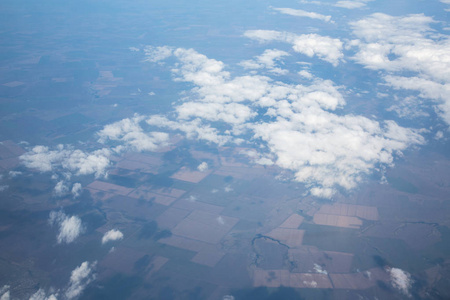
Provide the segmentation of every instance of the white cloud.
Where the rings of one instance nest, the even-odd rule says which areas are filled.
[[[47,297],[47,293],[42,289],[37,290],[34,294],[30,296],[29,300],[57,300],[57,296],[59,295],[52,294],[48,296]]]
[[[0,290],[0,300],[10,300],[10,290],[9,292],[10,286],[8,285],[4,285]]]
[[[389,72],[384,78],[387,84],[397,89],[405,89],[419,92],[421,98],[430,99],[443,120],[450,125],[450,39],[448,35],[441,35],[431,28],[430,24],[435,23],[434,18],[419,14],[396,17],[380,13],[376,13],[356,22],[349,23],[353,29],[353,33],[360,39],[350,42],[359,49],[354,57],[357,62],[370,69],[383,70]],[[405,71],[414,73],[405,77]]]
[[[442,131],[438,131],[435,135],[435,139],[438,140],[443,138],[444,137],[444,133]]]
[[[385,110],[389,111],[393,111],[397,113],[399,117],[404,118],[408,118],[427,117],[430,115],[423,110],[423,102],[422,100],[412,96],[410,97],[405,97],[400,100],[397,96],[393,96],[398,102]]]
[[[231,141],[232,137],[228,135],[224,135],[220,134],[216,128],[212,128],[209,124],[205,124],[201,119],[197,118],[191,121],[185,121],[180,122],[172,121],[163,116],[157,115],[153,115],[148,118],[146,122],[150,125],[157,126],[174,130],[178,130],[184,132],[189,139],[194,139],[203,140],[215,143],[219,145],[223,145],[228,142]]]
[[[54,188],[54,192],[55,196],[60,197],[66,195],[68,192],[68,188],[64,181],[62,180],[58,182]]]
[[[318,285],[318,283],[316,281],[312,280],[310,281],[303,281],[303,284],[306,286],[308,286],[312,288],[316,288]]]
[[[112,229],[105,233],[103,237],[102,238],[102,244],[104,244],[110,241],[114,241],[123,239],[123,233],[118,230],[114,229]]]
[[[108,141],[119,141],[132,150],[137,151],[156,151],[159,147],[166,146],[169,137],[167,133],[159,132],[144,132],[140,124],[140,123],[144,121],[145,117],[136,114],[133,118],[129,118],[107,125],[97,133],[99,137],[99,142],[104,143]]]
[[[90,263],[86,261],[79,266],[74,269],[71,273],[70,279],[67,287],[63,291],[64,298],[69,300],[78,298],[81,295],[88,284],[95,280],[96,276],[94,272],[97,262]],[[28,299],[33,300],[56,300],[59,296],[59,292],[47,294],[43,289],[39,289]]]
[[[202,162],[197,168],[200,172],[203,172],[208,170],[208,164],[206,162]]]
[[[263,164],[273,164],[292,171],[296,180],[306,184],[314,196],[331,197],[338,187],[346,189],[354,188],[362,179],[364,174],[368,174],[380,164],[392,165],[394,156],[411,145],[424,143],[423,138],[414,130],[403,128],[390,120],[381,125],[376,121],[360,116],[348,115],[332,112],[345,106],[345,101],[339,90],[331,81],[314,78],[309,86],[299,85],[291,85],[272,81],[269,77],[255,75],[232,78],[229,72],[224,71],[224,64],[197,53],[191,49],[175,49],[174,54],[180,62],[173,71],[178,81],[185,81],[195,84],[193,88],[175,109],[175,116],[173,121],[163,116],[150,116],[147,121],[149,125],[164,127],[185,132],[188,138],[201,139],[220,144],[243,141],[242,135],[249,135],[254,138],[245,142],[256,144],[259,153],[251,153],[252,159]],[[247,116],[240,118],[225,117],[224,112],[230,115],[236,109],[230,108],[230,104],[239,104]],[[276,32],[259,31],[254,34],[264,36],[281,33]],[[266,118],[264,122],[253,120],[262,117]],[[222,122],[220,127],[215,127],[218,121]],[[189,114],[185,111],[189,106]]]
[[[22,173],[21,171],[9,171],[8,175],[9,175],[10,178],[14,178],[23,174]]]
[[[307,79],[312,79],[314,77],[311,73],[306,70],[302,70],[298,72],[299,75]]]
[[[280,60],[283,56],[289,56],[290,54],[284,51],[275,49],[266,49],[262,55],[256,57],[252,60],[246,60],[241,62],[240,65],[247,69],[259,69],[266,68],[269,72],[280,75],[287,74],[289,70],[282,69],[276,66],[276,62]]]
[[[417,77],[407,77],[387,75],[384,78],[388,85],[392,86],[395,89],[402,89],[415,91],[419,92],[420,97],[434,100],[434,103],[436,103],[436,109],[439,114],[444,121],[450,126],[450,82],[443,84],[423,78]],[[417,114],[417,110],[415,110],[410,113],[410,116]],[[402,105],[410,107],[408,101]],[[410,98],[406,98],[407,101]]]
[[[391,268],[388,270],[390,275],[392,286],[401,291],[404,295],[411,296],[410,292],[410,288],[411,288],[413,282],[409,273],[398,268]]]
[[[86,261],[72,271],[68,287],[65,293],[66,299],[74,299],[81,295],[87,285],[95,279],[95,275],[93,272],[97,262],[90,263]]]
[[[76,198],[80,196],[82,190],[82,186],[81,183],[74,183],[72,187],[72,188],[71,192],[74,198]]]
[[[285,8],[272,8],[275,10],[281,13],[293,16],[304,17],[306,17],[314,19],[318,19],[326,22],[330,22],[331,20],[331,16],[327,16],[313,12],[310,12],[302,10],[297,9]]]
[[[325,275],[329,273],[325,270],[319,265],[315,263],[314,264],[314,271],[315,269],[316,273],[325,274]]]
[[[146,57],[145,61],[154,62],[158,62],[167,58],[171,56],[173,51],[171,47],[166,46],[158,47],[148,46],[144,48],[144,52],[146,56]]]
[[[107,149],[102,149],[91,152],[90,153],[72,149],[63,145],[59,145],[55,150],[49,150],[49,148],[44,146],[36,146],[21,156],[20,158],[26,167],[36,169],[42,172],[58,171],[69,171],[73,172],[77,175],[86,175],[93,174],[97,177],[104,176],[106,175],[106,170],[110,163],[108,157],[111,152]]]
[[[217,222],[221,225],[224,225],[225,223],[225,221],[222,216],[220,216],[216,218]]]
[[[297,35],[292,33],[269,30],[249,30],[244,33],[244,36],[262,42],[279,41],[291,44],[294,51],[301,53],[309,57],[317,56],[319,58],[330,63],[336,67],[343,58],[342,48],[343,46],[342,42],[338,39],[314,34],[309,34]]]
[[[80,218],[76,216],[68,216],[61,211],[57,212],[53,210],[50,214],[49,221],[51,225],[55,225],[59,227],[59,232],[57,236],[57,240],[59,244],[62,243],[70,243],[74,241],[84,230],[82,223]]]
[[[365,7],[369,1],[370,2],[374,0],[341,0],[343,1],[338,1],[335,5],[336,7],[340,7],[349,9],[353,9]]]

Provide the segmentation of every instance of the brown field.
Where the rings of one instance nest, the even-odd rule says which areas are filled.
[[[324,205],[320,208],[319,213],[336,215],[345,216],[357,217],[368,220],[378,220],[379,218],[378,211],[376,207],[356,205],[346,204],[340,203],[336,203],[332,205]]]
[[[162,188],[155,190],[148,186],[142,186],[130,193],[128,196],[133,198],[140,199],[144,199],[148,201],[153,199],[154,202],[160,204],[168,206],[171,205],[174,201],[185,193],[185,191],[177,189],[167,188]]]
[[[125,159],[130,161],[134,161],[152,166],[161,166],[163,163],[162,159],[160,157],[148,155],[140,153],[132,153],[125,155]]]
[[[9,140],[4,141],[0,142],[0,158],[3,159],[14,157],[16,157],[25,153],[25,150],[19,146],[15,143]]]
[[[289,261],[296,267],[291,271],[300,273],[311,272],[314,270],[316,264],[320,265],[323,270],[329,273],[346,273],[350,272],[353,258],[353,254],[349,253],[322,251],[315,247],[311,246],[303,246],[297,249],[289,249],[288,252]]]
[[[331,214],[316,213],[314,216],[313,220],[315,224],[322,225],[334,226],[338,227],[351,228],[359,229],[362,224],[362,221],[356,217],[346,216],[337,215]]]
[[[115,166],[118,168],[135,171],[139,171],[141,172],[148,173],[157,174],[157,167],[152,165],[141,162],[130,160],[123,160],[118,162]]]
[[[137,199],[119,195],[114,195],[114,196],[106,200],[104,204],[105,209],[120,212],[124,216],[130,218],[139,218],[145,220],[150,220],[155,218],[164,212],[168,207],[155,203],[143,202]]]
[[[235,167],[223,166],[214,172],[214,174],[222,176],[231,176],[240,179],[247,179],[253,177],[258,177],[266,175],[266,170],[262,167],[257,166],[253,168],[249,168],[248,166],[240,167]]]
[[[202,172],[194,170],[191,170],[185,167],[181,167],[179,171],[171,176],[171,178],[175,179],[189,182],[194,183],[198,183],[211,173],[211,170],[209,170]]]
[[[186,191],[178,189],[170,188],[159,188],[161,189],[156,189],[152,191],[154,192],[163,195],[169,196],[171,197],[178,198],[182,196]]]
[[[266,270],[258,269],[254,271],[253,281],[253,285],[256,287],[264,286],[267,287],[280,287],[280,286],[296,288],[332,288],[332,285],[327,275],[326,274],[310,273],[291,273],[287,270]]]
[[[16,167],[20,164],[20,159],[16,157],[11,158],[5,159],[0,160],[0,168],[7,169],[12,169]]]
[[[224,207],[214,205],[205,203],[198,201],[192,201],[188,199],[181,199],[179,200],[173,204],[173,207],[175,207],[191,211],[198,210],[204,211],[217,214],[221,213],[223,211]]]
[[[146,253],[134,250],[130,248],[126,247],[119,247],[121,246],[115,248],[115,250],[107,255],[99,264],[102,267],[109,268],[122,273],[131,274],[133,271],[134,263],[140,258],[147,254]]]
[[[382,281],[388,284],[389,280],[389,275],[382,269],[378,268],[374,268],[363,272],[343,274],[329,274],[335,288],[340,289],[365,289],[369,288],[378,284],[378,281]]]
[[[213,267],[222,259],[225,254],[225,253],[220,251],[215,247],[205,247],[192,258],[191,261],[199,264],[211,267]]]
[[[220,158],[220,162],[221,166],[226,167],[231,167],[244,168],[248,168],[248,166],[247,165],[237,161],[234,157],[229,157],[221,156]]]
[[[304,230],[293,229],[289,228],[275,228],[275,229],[268,233],[267,236],[276,239],[292,248],[300,247],[302,244],[302,242],[304,234]]]
[[[88,185],[87,188],[116,194],[125,196],[134,190],[132,188],[128,188],[121,186],[105,182],[99,181],[96,180]]]
[[[189,152],[193,155],[191,156],[198,160],[206,160],[213,161],[215,166],[218,166],[219,164],[219,157],[216,155],[212,153],[200,151],[193,150]]]
[[[205,243],[200,241],[187,238],[180,236],[174,235],[170,236],[171,237],[161,239],[157,242],[175,247],[185,249],[190,251],[199,252],[204,248],[208,246],[209,245]]]
[[[90,193],[92,198],[96,200],[104,201],[116,195],[116,194],[108,192],[106,192],[94,189],[86,188]]]
[[[228,217],[197,210],[193,212],[180,222],[176,227],[171,230],[173,234],[213,244],[218,243],[224,235],[228,233],[234,225],[238,222],[238,218]]]
[[[285,220],[279,227],[282,228],[287,228],[296,229],[300,226],[304,219],[303,217],[297,214],[293,214]]]
[[[159,256],[155,256],[150,263],[148,269],[149,270],[146,277],[147,280],[163,266],[169,261],[169,259],[165,257]]]
[[[173,207],[169,207],[166,211],[156,218],[156,222],[157,222],[159,227],[164,228],[172,229],[190,213],[190,211],[178,208]]]
[[[168,206],[173,203],[176,199],[177,198],[162,195],[146,191],[147,190],[140,189],[136,189],[127,196],[137,199],[144,199],[148,201],[152,200],[155,204],[156,203],[163,205]]]

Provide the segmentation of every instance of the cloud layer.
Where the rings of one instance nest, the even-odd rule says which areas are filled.
[[[391,120],[381,123],[366,117],[336,113],[345,105],[345,101],[338,88],[331,81],[315,78],[310,85],[291,85],[273,81],[271,78],[254,74],[234,78],[226,71],[223,63],[207,57],[191,49],[173,49],[173,55],[178,61],[177,67],[173,71],[177,81],[189,82],[195,86],[181,104],[175,106],[176,117],[172,119],[162,116],[150,116],[147,121],[150,125],[184,131],[189,138],[200,139],[221,144],[233,142],[242,144],[245,136],[251,135],[253,145],[259,145],[258,162],[275,165],[293,171],[295,179],[308,185],[312,194],[323,197],[331,197],[337,188],[352,189],[362,180],[362,175],[370,173],[381,164],[389,165],[393,163],[394,156],[411,145],[424,143],[420,134],[414,130],[401,127]],[[255,31],[247,35],[254,37],[258,36],[270,39],[272,35],[279,36],[279,32]]]
[[[439,34],[429,26],[436,22],[430,17],[420,14],[396,17],[380,13],[376,13],[350,24],[353,30],[353,34],[360,39],[351,42],[358,49],[354,59],[359,63],[370,69],[386,71],[390,73],[384,75],[385,82],[395,89],[400,89],[418,92],[420,97],[432,100],[438,113],[446,123],[450,126],[450,40],[448,36]],[[405,71],[414,74],[411,76],[404,76]]]

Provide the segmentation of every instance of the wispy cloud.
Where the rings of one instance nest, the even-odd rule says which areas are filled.
[[[300,17],[306,17],[308,18],[321,20],[326,22],[330,22],[332,17],[328,15],[328,16],[313,12],[310,12],[298,9],[286,8],[272,8],[275,10],[283,14]]]

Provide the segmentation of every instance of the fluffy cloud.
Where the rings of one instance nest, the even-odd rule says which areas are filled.
[[[206,162],[202,162],[197,168],[200,172],[204,172],[204,171],[208,170],[208,164]]]
[[[104,176],[106,175],[106,170],[110,163],[108,156],[110,155],[110,151],[106,149],[102,149],[91,152],[86,152],[61,145],[58,146],[55,150],[51,150],[47,147],[43,146],[36,146],[21,156],[20,158],[26,167],[36,169],[42,172],[58,171],[69,171],[73,172],[77,175],[86,175],[93,174],[97,177]]]
[[[99,137],[99,142],[104,143],[108,141],[118,141],[125,145],[128,148],[135,151],[155,151],[160,147],[166,145],[168,140],[168,134],[161,132],[153,132],[145,133],[140,124],[146,118],[142,116],[136,115],[132,118],[129,118],[107,125],[97,133]]]
[[[278,41],[291,44],[294,51],[301,53],[309,57],[317,56],[319,58],[330,63],[336,67],[343,58],[342,48],[343,46],[342,42],[338,39],[314,34],[309,34],[297,35],[292,33],[269,30],[249,30],[244,33],[244,36],[262,42]]]
[[[59,244],[62,243],[70,243],[74,241],[84,230],[82,223],[80,218],[76,216],[68,216],[61,211],[57,212],[53,210],[50,214],[49,221],[51,225],[55,225],[59,227],[59,232],[57,236],[57,240]]]
[[[58,182],[54,188],[54,194],[58,197],[60,197],[66,195],[68,192],[68,188],[64,181],[62,180]]]
[[[371,69],[387,71],[391,74],[384,76],[386,83],[394,88],[416,91],[420,93],[420,97],[432,100],[438,112],[444,121],[450,125],[450,40],[448,36],[438,34],[429,25],[435,22],[432,18],[420,14],[397,17],[377,13],[356,22],[352,22],[353,33],[360,39],[351,42],[358,50],[354,57],[357,62]],[[414,76],[405,76],[404,71],[415,72]]]
[[[293,16],[304,17],[306,17],[314,19],[318,19],[326,22],[330,22],[331,20],[331,16],[327,16],[313,12],[308,12],[303,10],[287,8],[272,8],[275,10],[281,13]]]
[[[103,237],[102,238],[102,244],[104,244],[110,241],[114,241],[123,239],[123,233],[118,230],[114,229],[112,229],[105,233]]]
[[[68,287],[65,293],[66,298],[70,300],[70,299],[74,299],[81,295],[87,285],[95,279],[95,275],[93,272],[97,262],[90,263],[86,261],[72,271]]]
[[[399,290],[404,294],[408,296],[411,296],[410,292],[410,288],[411,288],[413,282],[409,273],[398,268],[390,268],[388,271],[390,275],[391,283],[393,287]]]
[[[279,50],[275,49],[266,49],[262,55],[256,57],[252,60],[246,60],[241,62],[240,65],[247,69],[260,69],[265,68],[269,70],[269,72],[281,75],[289,72],[276,66],[276,62],[285,56],[289,56],[290,54],[284,51]]]
[[[72,187],[71,192],[74,198],[76,198],[80,196],[82,190],[82,186],[81,183],[74,183]]]
[[[394,156],[411,145],[424,143],[423,138],[414,130],[400,127],[394,121],[388,121],[382,124],[368,118],[333,112],[345,106],[345,101],[338,88],[331,81],[314,78],[310,85],[291,85],[273,81],[268,77],[256,75],[243,76],[232,78],[222,62],[207,58],[191,49],[177,49],[172,52],[179,62],[173,71],[177,80],[193,83],[194,87],[175,109],[175,120],[170,120],[164,116],[150,116],[147,121],[150,125],[164,127],[185,132],[188,138],[201,139],[220,144],[242,142],[245,136],[252,136],[251,143],[261,149],[255,153],[250,150],[252,159],[263,164],[274,164],[292,171],[296,180],[306,184],[314,196],[331,197],[338,187],[346,189],[354,188],[362,179],[364,174],[368,174],[381,164],[392,165]],[[246,117],[224,117],[232,114],[234,110],[230,104],[239,104]],[[280,34],[276,32],[263,32],[262,35],[271,34]],[[185,111],[189,106],[189,114]]]

